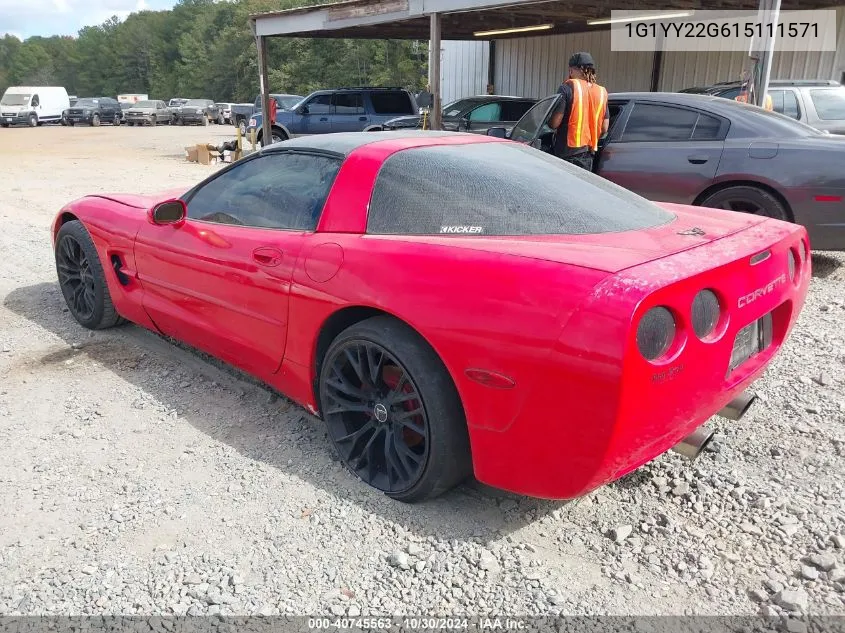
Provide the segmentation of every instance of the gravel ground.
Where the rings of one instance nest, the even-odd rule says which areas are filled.
[[[621,481],[569,504],[519,498],[470,483],[433,502],[411,507],[392,502],[355,480],[334,458],[319,420],[231,369],[133,326],[89,334],[67,314],[55,281],[48,225],[61,204],[87,193],[110,191],[149,192],[195,182],[215,168],[183,162],[183,145],[231,136],[231,128],[52,128],[0,130],[7,149],[0,157],[0,387],[0,606],[0,614],[512,614],[845,614],[845,327],[845,255],[816,255],[812,291],[796,331],[757,387],[761,399],[741,422],[713,419],[718,440],[693,465],[672,453],[663,456]]]

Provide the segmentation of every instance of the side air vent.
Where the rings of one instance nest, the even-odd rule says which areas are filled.
[[[122,286],[127,286],[130,282],[130,278],[122,271],[123,265],[121,258],[118,254],[111,254],[111,262],[117,277]]]

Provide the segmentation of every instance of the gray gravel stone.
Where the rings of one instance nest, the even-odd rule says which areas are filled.
[[[829,571],[835,567],[837,563],[836,557],[834,555],[826,553],[820,553],[810,557],[811,564],[822,571]]]
[[[396,567],[403,569],[409,569],[409,560],[408,555],[404,552],[398,550],[391,553],[388,557],[388,562],[391,566]]]
[[[775,602],[782,607],[790,611],[799,611],[806,613],[808,609],[809,599],[807,592],[802,589],[785,589],[775,596]]]
[[[628,524],[624,525],[621,525],[614,528],[610,531],[610,537],[617,543],[621,543],[630,536],[633,530],[632,525]]]
[[[838,549],[845,549],[845,535],[837,534],[833,536],[832,535],[831,539],[834,545]]]
[[[819,571],[814,567],[809,566],[805,565],[806,566],[802,566],[800,574],[803,579],[810,580],[817,580],[819,577]]]

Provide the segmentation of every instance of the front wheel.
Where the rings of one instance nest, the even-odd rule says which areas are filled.
[[[430,346],[410,327],[390,317],[374,317],[351,326],[333,341],[321,366],[319,386],[320,408],[331,440],[344,464],[363,481],[399,501],[414,502],[438,496],[458,484],[472,472],[467,427],[459,395],[443,363]]]
[[[239,129],[242,136],[245,136],[247,132],[247,125],[245,120],[240,120],[237,125]]]
[[[100,117],[98,114],[94,114],[91,121],[91,126],[96,127],[100,126],[101,120],[100,122]]]
[[[699,206],[749,213],[780,220],[789,221],[789,216],[786,209],[777,197],[765,190],[750,185],[737,185],[724,188],[706,197]]]
[[[202,119],[202,125],[204,126],[208,126],[210,122],[209,117],[207,116],[203,116]]]
[[[121,125],[122,121],[120,115],[115,115],[113,120],[113,124],[115,127],[119,127]]]
[[[33,113],[29,116],[28,123],[30,127],[36,127],[39,125],[39,121],[37,115]]]
[[[70,313],[84,327],[90,329],[102,329],[114,326],[121,320],[113,304],[107,285],[104,271],[94,244],[87,230],[81,222],[76,220],[64,223],[57,234],[55,256],[60,287]]]

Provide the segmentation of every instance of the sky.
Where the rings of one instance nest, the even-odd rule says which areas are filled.
[[[31,36],[76,35],[81,28],[102,23],[115,14],[122,20],[132,12],[146,9],[153,10],[170,9],[177,0],[0,0],[0,36],[8,33],[23,39]]]

